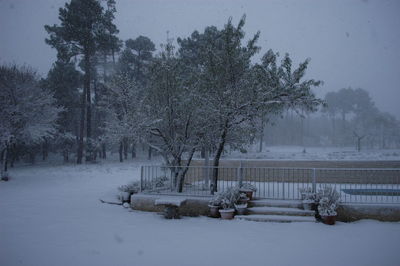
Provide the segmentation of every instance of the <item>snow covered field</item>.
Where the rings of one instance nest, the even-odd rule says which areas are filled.
[[[235,159],[254,159],[277,160],[347,160],[351,161],[366,160],[400,160],[400,150],[398,149],[383,150],[379,149],[369,150],[367,149],[357,152],[354,147],[344,147],[340,148],[336,147],[306,147],[306,148],[298,146],[280,146],[264,147],[263,152],[259,153],[257,145],[246,147],[247,153],[242,153],[238,151],[234,151],[230,153],[225,154],[224,158]]]
[[[157,214],[134,211],[119,206],[100,203],[99,198],[113,199],[117,186],[139,178],[139,165],[149,161],[140,161],[133,163],[129,161],[124,163],[110,162],[77,166],[72,165],[46,166],[21,166],[11,172],[13,179],[8,182],[0,182],[0,266],[23,265],[136,265],[140,266],[173,265],[369,265],[399,265],[400,257],[398,250],[400,235],[400,223],[386,223],[368,220],[349,224],[339,223],[333,227],[317,223],[293,223],[289,224],[248,222],[244,221],[224,221],[205,217],[193,218],[185,217],[180,220],[166,220]]]

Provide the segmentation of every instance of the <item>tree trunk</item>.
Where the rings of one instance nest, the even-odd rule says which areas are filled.
[[[213,182],[211,185],[211,194],[213,194],[218,191],[217,185],[218,181],[218,171],[219,161],[223,151],[226,140],[227,132],[227,128],[225,124],[225,128],[223,130],[218,147],[214,158],[213,165],[214,166],[213,171]]]
[[[132,159],[135,158],[136,158],[136,146],[134,142],[132,143],[131,156],[132,154]]]
[[[148,160],[151,160],[152,156],[152,149],[149,145],[148,150]]]
[[[264,140],[264,133],[265,121],[263,116],[261,123],[260,132],[260,139],[259,152],[260,154],[263,150]]]
[[[202,146],[201,151],[201,158],[204,159],[205,157],[205,148],[206,147]]]
[[[121,139],[119,147],[119,158],[120,162],[123,162],[123,142]]]
[[[42,160],[45,161],[47,159],[48,155],[48,142],[46,138],[44,138],[44,142],[42,144]]]
[[[102,158],[105,159],[106,159],[106,144],[104,143],[102,143]]]
[[[84,90],[82,95],[81,110],[80,124],[79,131],[78,149],[77,152],[77,164],[82,164],[83,155],[84,137],[85,118],[86,102],[86,87],[84,87]]]
[[[3,167],[3,171],[6,173],[8,170],[8,158],[9,154],[8,156],[9,151],[8,148],[8,144],[7,144],[5,149],[4,150],[4,158]]]
[[[124,138],[123,145],[124,143],[123,147],[124,153],[124,159],[127,160],[128,156],[128,147],[129,143],[127,138]]]
[[[14,143],[10,145],[8,153],[9,161],[11,169],[12,168],[14,168],[14,163],[16,159],[17,156],[16,155],[17,153],[16,144]]]
[[[204,163],[205,169],[204,177],[205,181],[204,181],[205,183],[205,187],[206,189],[209,185],[210,174],[209,159],[209,151],[208,147],[205,147],[205,156],[204,160],[205,159]]]
[[[92,134],[91,121],[91,91],[90,87],[91,79],[91,71],[90,52],[88,48],[85,49],[84,60],[84,66],[85,70],[84,79],[84,87],[86,91],[86,145],[86,161],[92,161],[92,148],[91,138]]]
[[[186,165],[183,171],[180,171],[180,175],[178,177],[178,191],[179,193],[183,192],[183,188],[185,176],[189,168],[189,166],[193,157],[195,150],[195,148],[192,148],[191,152],[190,150],[189,158],[187,160]]]
[[[63,153],[63,158],[65,163],[69,162],[69,151],[68,150],[64,150]]]

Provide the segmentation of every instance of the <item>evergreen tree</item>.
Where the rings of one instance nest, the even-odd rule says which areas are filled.
[[[60,25],[44,26],[50,37],[45,42],[57,49],[59,60],[70,62],[71,58],[78,56],[82,56],[82,68],[84,72],[83,81],[83,92],[81,102],[81,112],[77,158],[77,164],[82,163],[84,143],[84,137],[85,117],[86,115],[86,126],[87,150],[91,150],[92,124],[92,114],[91,105],[92,101],[91,84],[93,77],[92,73],[94,57],[99,50],[102,44],[104,49],[104,41],[116,34],[116,30],[110,31],[110,24],[113,17],[109,13],[105,12],[99,1],[93,0],[71,0],[70,3],[66,3],[64,8],[59,8],[59,13]],[[86,160],[92,160],[91,152],[87,152]]]

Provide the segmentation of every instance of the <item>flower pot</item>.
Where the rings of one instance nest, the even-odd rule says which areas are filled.
[[[219,211],[222,219],[224,219],[229,220],[234,218],[234,215],[235,209],[220,209]]]
[[[235,204],[235,208],[238,215],[246,215],[247,211],[247,203],[245,204]]]
[[[215,218],[219,218],[221,217],[219,211],[220,206],[219,208],[219,206],[209,205],[208,206],[210,209],[210,217]]]
[[[322,216],[322,220],[324,224],[330,225],[334,225],[336,220],[336,216]]]

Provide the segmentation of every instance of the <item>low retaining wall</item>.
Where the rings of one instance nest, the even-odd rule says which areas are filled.
[[[350,222],[355,221],[363,219],[373,219],[381,221],[400,221],[400,205],[382,204],[343,204],[338,207],[337,214],[338,212],[337,221]]]
[[[365,219],[373,219],[381,221],[400,221],[400,205],[392,204],[394,205],[374,204],[341,204],[337,211],[338,215],[336,220],[344,222],[350,222]],[[180,200],[183,197],[186,199],[186,203],[179,208],[181,215],[186,216],[208,216],[209,214],[208,202],[210,198],[206,197],[188,197],[180,196]],[[131,207],[136,210],[154,212],[163,212],[163,206],[155,206],[155,200],[163,198],[176,198],[176,196],[140,194],[135,194],[131,196]]]
[[[163,211],[163,206],[155,206],[155,200],[163,198],[170,198],[172,199],[177,196],[156,195],[140,194],[135,194],[131,196],[131,208],[137,210],[153,212],[159,212]],[[186,201],[179,209],[180,214],[184,216],[199,216],[201,215],[206,216],[209,214],[208,201],[210,200],[209,198],[195,197],[184,197]]]

